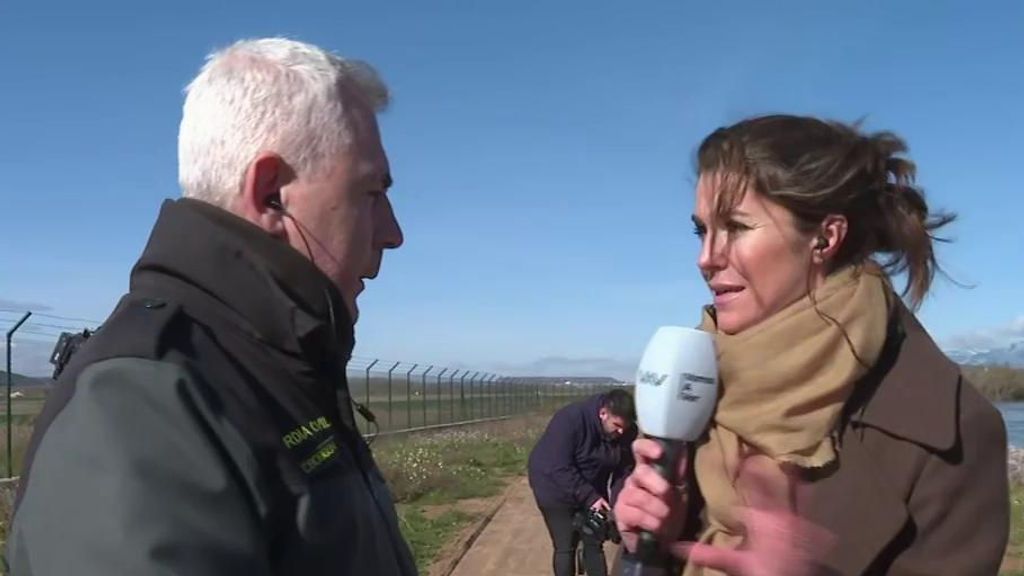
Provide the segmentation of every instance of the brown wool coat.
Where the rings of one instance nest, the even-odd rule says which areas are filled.
[[[815,479],[796,506],[799,514],[830,530],[838,538],[836,547],[822,559],[821,574],[842,575],[944,576],[996,575],[1004,553],[1009,529],[1006,432],[1000,413],[962,377],[959,368],[941,352],[909,310],[900,305],[889,340],[875,371],[865,379],[847,405],[847,417],[841,426],[838,464]],[[621,573],[617,561],[612,574]]]

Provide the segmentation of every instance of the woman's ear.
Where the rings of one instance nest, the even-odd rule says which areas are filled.
[[[823,263],[835,256],[844,241],[848,231],[848,221],[844,215],[836,214],[830,214],[823,218],[819,231],[812,240],[812,253],[816,262]]]

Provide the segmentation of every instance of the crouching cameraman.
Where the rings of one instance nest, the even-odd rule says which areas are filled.
[[[575,550],[582,540],[584,565],[588,576],[607,576],[607,568],[603,552],[603,541],[613,535],[604,528],[615,523],[609,521],[611,504],[634,465],[631,445],[636,436],[636,413],[632,396],[624,390],[616,389],[563,407],[552,418],[529,457],[529,481],[537,504],[545,520],[554,547],[553,566],[555,576],[574,576],[576,560]]]

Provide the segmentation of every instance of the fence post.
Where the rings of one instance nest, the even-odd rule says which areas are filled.
[[[418,367],[418,364],[413,364],[412,368],[408,371],[406,375],[407,389],[407,398],[406,402],[407,410],[407,415],[406,428],[411,428],[411,375],[414,370]]]
[[[507,412],[505,403],[508,399],[505,395],[505,386],[508,384],[505,380],[505,376],[498,376],[498,389],[501,390],[501,394],[498,397],[498,416],[507,416],[506,411]]]
[[[365,377],[364,381],[366,390],[365,391],[366,402],[365,404],[366,408],[372,410],[370,407],[370,372],[373,367],[379,362],[379,359],[374,359],[372,363],[367,366],[365,370]],[[368,426],[369,422],[365,424]]]
[[[426,401],[427,397],[426,386],[426,378],[429,373],[435,366],[431,365],[427,369],[421,376],[422,392],[421,407],[422,405],[422,425],[426,427]]]
[[[463,373],[460,379],[460,420],[466,420],[466,408],[465,385],[465,380],[469,373],[467,369],[467,371]]]
[[[504,381],[504,409],[505,415],[511,415],[511,380],[507,377],[502,376],[502,380]]]
[[[450,402],[449,419],[449,423],[455,423],[454,410],[454,381],[455,375],[457,375],[460,369],[457,369],[449,375],[449,398]]]
[[[400,364],[400,362],[396,362],[388,371],[388,428],[393,430],[393,406],[392,383],[392,373]]]
[[[449,369],[445,366],[437,376],[436,380],[437,386],[438,413],[437,418],[437,425],[442,423],[443,408],[442,410],[442,391],[441,393],[442,386],[441,382],[443,374]]]
[[[496,416],[496,403],[497,399],[495,387],[494,383],[497,377],[495,374],[491,374],[488,380],[488,386],[491,393],[489,397],[490,399],[488,404],[489,406],[490,417]]]
[[[12,354],[12,336],[33,313],[30,311],[26,311],[20,320],[11,328],[6,332],[6,373],[7,395],[7,405],[6,412],[7,420],[6,424],[7,430],[7,478],[13,477],[12,434]]]
[[[476,401],[474,393],[474,383],[476,379],[481,373],[479,371],[474,373],[470,380],[470,401],[469,405],[470,411],[470,420],[476,419],[475,418],[476,411],[475,406]]]
[[[488,417],[488,395],[485,386],[489,373],[482,373],[479,385],[479,390],[481,405],[480,409],[482,418]]]
[[[494,417],[494,403],[495,399],[493,382],[494,382],[495,375],[492,373],[488,373],[488,376],[486,380],[488,393],[487,398],[488,396],[487,404],[488,408],[488,417]]]

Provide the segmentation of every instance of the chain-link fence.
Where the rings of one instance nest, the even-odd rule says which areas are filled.
[[[619,384],[611,378],[560,378],[508,376],[462,368],[356,357],[348,365],[348,384],[354,400],[370,409],[376,421],[376,427],[363,421],[360,425],[364,433],[390,433],[490,419],[550,409]]]

